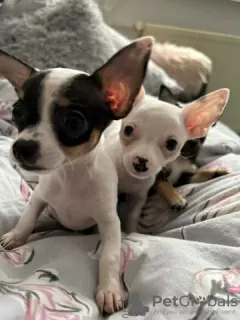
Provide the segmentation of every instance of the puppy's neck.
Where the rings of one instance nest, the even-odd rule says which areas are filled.
[[[102,152],[101,145],[101,139],[99,143],[91,152],[90,152],[84,155],[78,157],[74,159],[70,159],[66,158],[66,160],[61,166],[57,168],[52,172],[48,175],[56,176],[54,175],[60,176],[64,175],[71,176],[73,179],[73,172],[77,173],[78,175],[81,174],[81,177],[85,173],[89,175],[94,174],[94,168],[97,167],[98,155]]]
[[[68,161],[68,159],[66,159],[66,161],[64,164],[64,166],[74,165],[75,166],[85,168],[90,167],[94,167],[96,164],[98,157],[98,156],[102,151],[101,140],[96,147],[90,152],[84,155],[80,156],[73,160]]]

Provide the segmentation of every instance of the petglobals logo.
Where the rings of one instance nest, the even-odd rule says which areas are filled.
[[[237,307],[239,302],[237,298],[234,298],[228,295],[226,298],[216,298],[218,297],[208,295],[207,297],[198,296],[196,297],[191,294],[187,294],[189,295],[184,295],[178,298],[174,296],[170,298],[163,298],[159,296],[154,296],[153,299],[153,307],[158,305],[161,304],[165,307],[180,307],[178,306],[185,307],[199,305],[202,303],[206,304],[209,307]]]
[[[143,304],[138,293],[132,293],[129,298],[129,304],[128,311],[121,316],[126,319],[128,318],[135,317],[144,316],[151,311],[152,312],[156,313],[171,314],[170,310],[174,310],[174,314],[177,314],[177,310],[179,309],[179,313],[183,315],[183,311],[180,311],[180,306],[185,308],[190,307],[190,309],[195,306],[195,307],[206,306],[212,309],[215,308],[232,308],[237,307],[239,303],[239,299],[229,296],[228,296],[223,299],[218,297],[208,295],[207,297],[200,296],[196,296],[196,297],[189,293],[189,294],[178,297],[175,296],[169,297],[153,296],[151,304],[148,306]],[[232,314],[235,313],[234,309],[231,310]],[[191,313],[189,309],[189,314]]]

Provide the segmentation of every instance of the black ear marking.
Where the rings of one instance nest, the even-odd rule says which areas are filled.
[[[177,105],[178,99],[178,97],[173,94],[169,88],[162,84],[160,87],[158,97],[159,100],[170,103],[176,105]]]

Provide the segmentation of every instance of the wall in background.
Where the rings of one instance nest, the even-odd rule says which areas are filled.
[[[235,35],[240,35],[240,3],[227,0],[98,0],[99,3],[102,9],[106,20],[109,24],[120,27],[131,27],[138,20],[146,21],[152,23],[158,23],[193,29],[200,29],[208,31],[223,33],[227,33]]]
[[[98,0],[103,11],[106,21],[111,25],[127,36],[133,38],[137,36],[137,33],[132,26],[138,21],[146,22],[143,32],[146,35],[151,34],[159,41],[164,42],[169,41],[181,45],[192,46],[205,53],[213,60],[213,73],[210,80],[209,90],[213,90],[223,87],[229,87],[231,91],[230,100],[222,118],[222,121],[229,125],[233,129],[240,133],[240,109],[239,105],[240,97],[240,87],[239,83],[240,75],[240,64],[238,63],[240,54],[240,3],[229,1],[231,0]],[[168,30],[164,25],[172,26],[172,30]],[[189,34],[186,30],[192,30],[193,34]],[[228,36],[233,34],[234,38]]]

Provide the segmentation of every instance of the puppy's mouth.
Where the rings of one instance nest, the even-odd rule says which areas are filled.
[[[14,157],[10,157],[10,161],[15,168],[18,167],[23,170],[25,171],[37,173],[44,173],[49,171],[49,169],[38,166],[33,164],[29,164],[22,162],[17,161]]]
[[[127,168],[126,169],[129,175],[135,178],[140,179],[142,180],[147,179],[150,177],[151,177],[151,176],[150,172],[141,172],[137,173],[136,171],[130,170]]]
[[[181,157],[191,160],[191,159],[195,159],[197,157],[199,150],[198,148],[196,151],[190,152],[181,152],[180,155]]]
[[[24,163],[18,163],[19,167],[24,170],[28,171],[37,172],[35,171],[40,172],[48,171],[48,169],[40,167],[40,166],[29,165]]]

